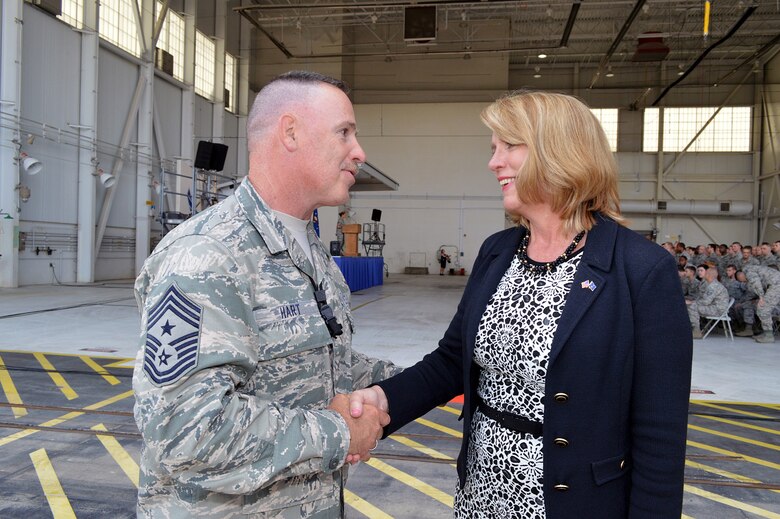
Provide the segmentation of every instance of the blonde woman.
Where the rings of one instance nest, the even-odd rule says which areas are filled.
[[[385,435],[459,394],[465,393],[463,439],[458,464],[455,516],[461,518],[680,518],[681,512],[687,416],[693,343],[674,259],[664,249],[624,227],[619,208],[616,165],[603,130],[586,105],[571,96],[541,92],[516,92],[498,100],[482,111],[482,121],[492,130],[490,167],[503,195],[503,206],[518,225],[487,238],[481,249],[458,309],[437,349],[403,373],[351,396],[352,414],[359,415],[363,402],[389,408],[391,421]]]

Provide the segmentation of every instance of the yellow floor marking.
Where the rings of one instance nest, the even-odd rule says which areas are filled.
[[[39,449],[29,454],[54,518],[55,519],[76,519],[76,516],[70,503],[64,492],[48,456],[47,455],[45,449]]]
[[[729,498],[688,485],[684,485],[684,490],[689,493],[700,496],[731,507],[769,519],[780,519],[780,514],[773,512]]]
[[[451,508],[454,506],[454,498],[446,493],[390,465],[375,458],[371,458],[366,463],[370,466],[425,494]]]
[[[108,372],[101,366],[91,358],[87,356],[80,356],[81,360],[87,364],[91,368],[96,372],[102,376],[108,383],[112,385],[116,385],[121,384],[119,380]]]
[[[85,410],[95,410],[132,396],[134,391],[130,390],[123,393],[119,394],[97,403],[84,407]],[[71,412],[46,422],[39,425],[41,427],[52,427],[74,418],[84,415],[86,413],[80,412]],[[37,429],[27,429],[0,439],[0,447],[8,444],[14,441],[31,435],[40,431]]]
[[[754,483],[759,484],[763,483],[762,481],[728,471],[688,460],[686,460],[686,466],[719,475],[725,478],[746,483]],[[780,490],[770,490],[773,492],[780,493]]]
[[[20,396],[17,391],[12,379],[1,357],[0,360],[0,385],[5,393],[6,399],[10,404],[21,404],[23,403]],[[17,418],[27,415],[28,411],[22,407],[12,407],[13,414]]]
[[[462,411],[458,409],[448,406],[444,405],[446,406],[439,406],[438,409],[460,416],[460,415]]]
[[[756,440],[719,431],[694,425],[689,424],[687,428],[694,430],[721,437],[730,439],[741,442],[773,450],[780,451],[780,445],[773,444]]]
[[[439,424],[429,420],[423,418],[419,418],[415,420],[416,422],[426,426],[432,428],[449,435],[460,438],[462,437],[462,432]]]
[[[694,519],[690,516],[688,516],[684,514],[682,514],[681,517],[681,519]]]
[[[742,459],[738,461],[745,461],[778,470],[780,470],[780,464],[767,461],[762,459],[744,455],[735,451],[731,451],[689,440],[688,440],[686,445],[693,447],[712,452],[729,456],[736,456]]]
[[[122,359],[112,363],[104,365],[107,368],[118,368],[133,369],[135,364],[135,358],[125,358],[127,359]]]
[[[762,403],[760,404],[756,404],[756,406],[762,407],[766,407],[773,410],[780,410],[780,404],[774,404]]]
[[[344,499],[347,504],[370,519],[393,519],[393,517],[387,514],[378,508],[346,489],[344,491]]]
[[[773,417],[766,415],[741,410],[730,407],[707,403],[701,402],[700,405],[701,405],[739,414],[760,418],[773,418]]]
[[[65,395],[68,400],[72,400],[78,398],[78,394],[72,389],[62,376],[45,356],[43,353],[35,352],[33,354],[43,368],[47,370],[50,377],[55,384],[61,391]]]
[[[130,455],[113,436],[97,434],[97,436],[108,452],[135,486],[137,488],[139,484],[139,467]],[[96,431],[107,431],[106,427],[102,424],[98,424],[90,428]]]
[[[409,447],[432,458],[450,460],[454,460],[454,458],[435,450],[425,446],[417,442],[406,437],[391,435],[390,439]],[[452,462],[451,466],[455,467],[457,465]]]
[[[700,404],[704,405],[711,404],[737,405],[742,406],[758,406],[763,405],[762,403],[752,402],[731,401],[723,400],[701,400],[691,399],[690,403],[696,404]]]
[[[780,430],[763,427],[727,419],[719,417],[695,414],[694,416],[710,420],[716,421],[733,425],[740,427],[759,431],[764,432],[771,434],[780,435]]]

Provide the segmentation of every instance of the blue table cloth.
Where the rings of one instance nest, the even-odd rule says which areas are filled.
[[[383,284],[383,267],[384,265],[382,257],[357,257],[335,256],[333,258],[339,267],[349,287],[351,292],[362,290],[374,286]]]

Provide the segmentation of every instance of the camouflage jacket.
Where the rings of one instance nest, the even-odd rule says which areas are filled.
[[[729,295],[727,290],[718,280],[714,280],[711,282],[704,281],[701,286],[697,297],[695,300],[699,307],[707,307],[711,306],[717,309],[716,312],[719,314],[724,312],[728,306],[729,300]]]
[[[133,381],[136,397],[135,418],[143,438],[138,507],[138,517],[226,518],[235,517],[342,517],[349,429],[338,413],[325,409],[334,394],[348,392],[392,375],[400,370],[388,362],[371,359],[351,350],[352,321],[349,290],[341,273],[309,224],[308,231],[314,266],[246,179],[230,197],[178,226],[162,240],[145,263],[134,287],[142,318],[141,349],[137,357]],[[315,284],[324,291],[326,301],[344,331],[333,339],[315,299]]]
[[[748,287],[759,297],[764,297],[766,291],[773,287],[777,288],[780,287],[780,272],[774,269],[768,267],[756,265],[749,265],[743,269],[747,280]]]

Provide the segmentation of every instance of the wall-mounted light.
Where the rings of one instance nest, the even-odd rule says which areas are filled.
[[[106,172],[101,168],[98,168],[95,174],[99,179],[102,185],[107,189],[112,187],[116,182],[115,176],[110,173]]]
[[[35,175],[39,173],[43,168],[42,164],[39,160],[29,156],[24,152],[19,153],[19,159],[23,169],[30,175]]]

